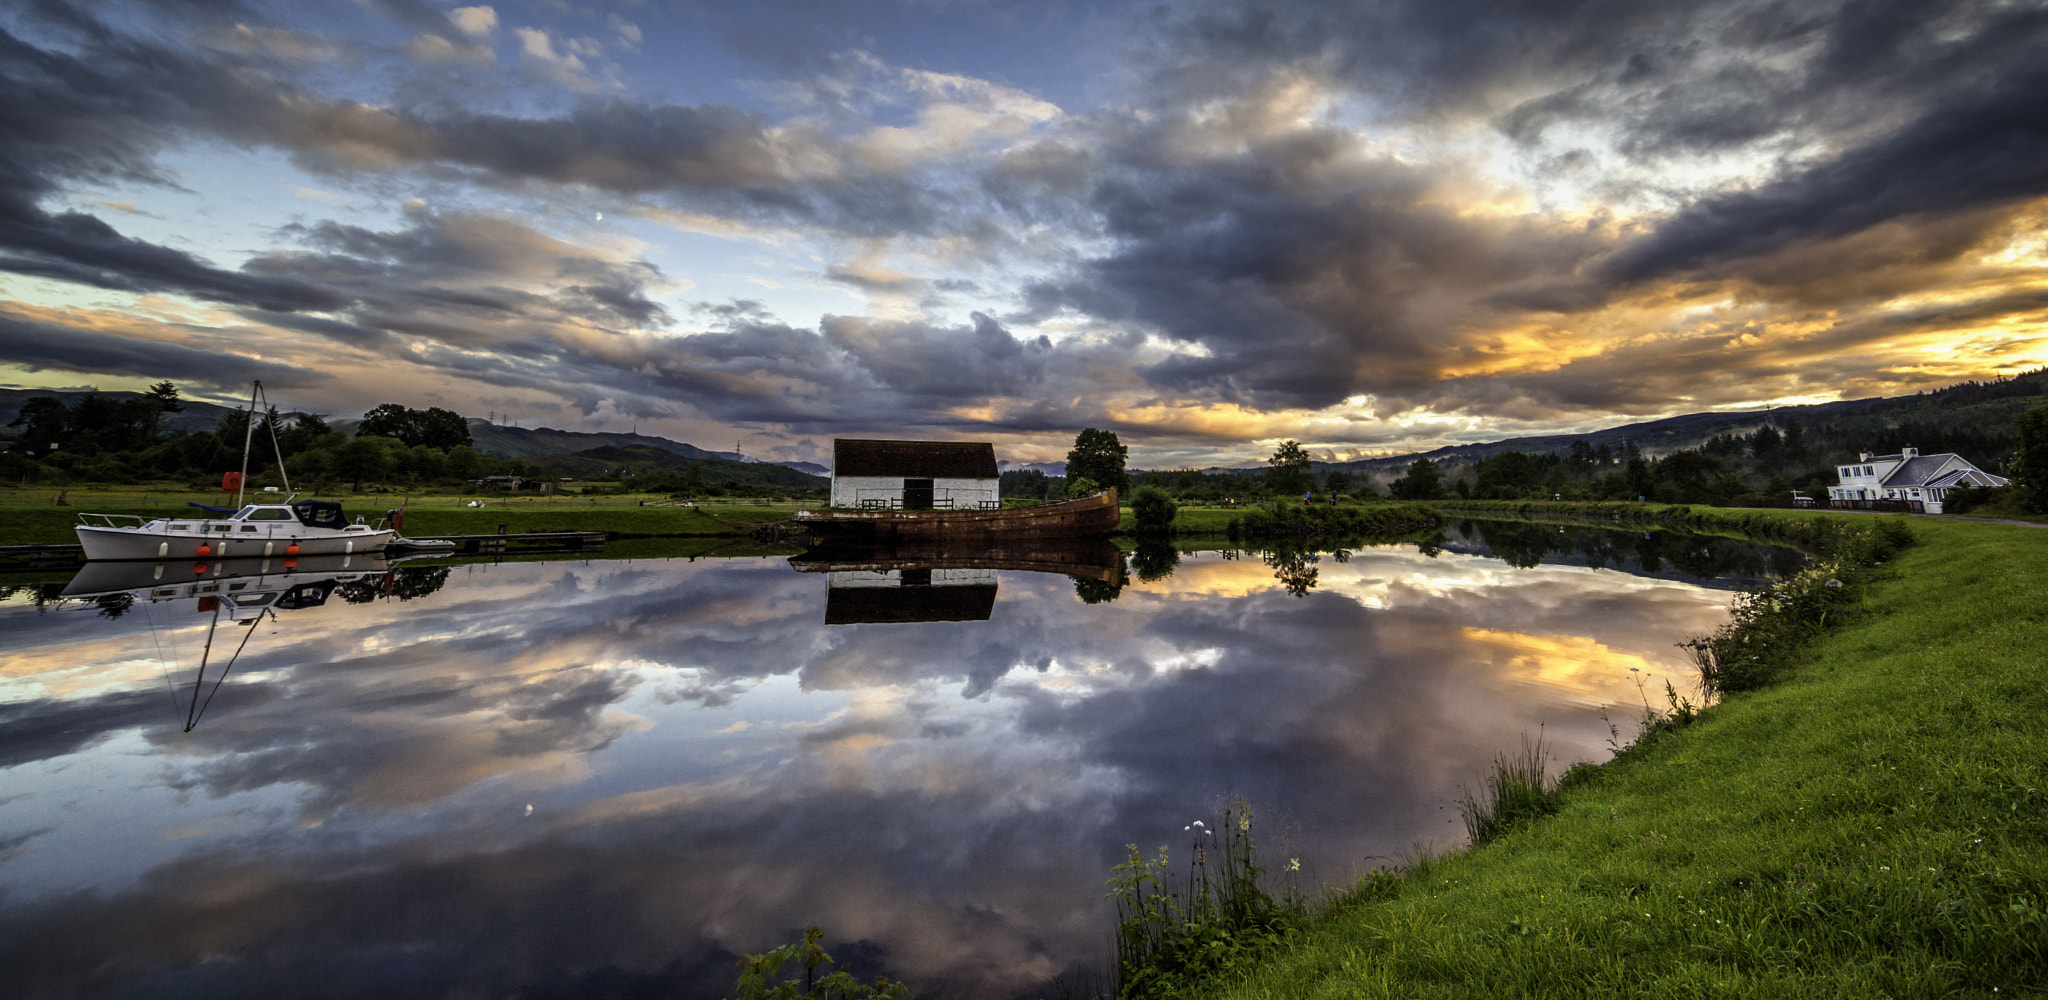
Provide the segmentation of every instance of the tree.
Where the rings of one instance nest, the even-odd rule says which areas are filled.
[[[2014,419],[2014,425],[2019,441],[2012,466],[2009,470],[2022,490],[2023,499],[2029,510],[2039,513],[2048,513],[2048,405],[2024,412]]]
[[[1065,481],[1065,496],[1069,499],[1078,499],[1093,495],[1102,491],[1102,486],[1093,480],[1085,477],[1075,477],[1070,474]]]
[[[1270,467],[1266,474],[1267,484],[1277,495],[1293,495],[1305,492],[1312,487],[1310,457],[1297,440],[1290,439],[1283,442],[1268,460]]]
[[[454,447],[474,444],[466,419],[450,410],[436,407],[423,410],[414,410],[397,403],[384,403],[367,411],[357,430],[357,437],[372,436],[396,438],[410,447],[424,446],[444,451]]]
[[[1536,488],[1541,477],[1537,463],[1533,457],[1520,451],[1503,451],[1483,460],[1475,467],[1476,481],[1473,489],[1476,496],[1487,499],[1513,499],[1522,497]]]
[[[57,397],[37,396],[26,400],[8,427],[23,427],[18,438],[24,451],[38,455],[45,455],[68,439],[69,410]]]
[[[433,406],[423,411],[414,411],[414,430],[417,440],[410,440],[408,444],[433,448],[444,451],[454,447],[472,445],[473,439],[466,419],[453,411]]]
[[[1760,459],[1767,459],[1779,452],[1784,440],[1783,435],[1774,427],[1766,425],[1754,433],[1751,444],[1753,454]]]
[[[183,412],[179,391],[174,383],[167,380],[152,385],[140,401],[145,405],[147,437],[152,443],[157,439],[164,413]]]
[[[1131,502],[1136,531],[1140,534],[1158,535],[1170,532],[1178,511],[1178,505],[1168,493],[1156,486],[1149,485],[1137,489],[1132,495]]]
[[[360,491],[366,481],[376,481],[388,475],[394,463],[395,454],[402,449],[402,444],[395,439],[384,437],[368,437],[360,435],[350,440],[335,456],[334,472],[353,481],[355,490]]]
[[[1331,494],[1341,495],[1347,492],[1350,486],[1349,476],[1341,470],[1332,470],[1325,475],[1325,487]]]
[[[1122,494],[1128,495],[1131,489],[1131,481],[1125,465],[1128,448],[1122,445],[1114,432],[1088,428],[1077,435],[1073,449],[1068,453],[1066,474],[1071,492],[1074,481],[1086,479],[1102,487],[1118,489]]]
[[[1424,500],[1441,498],[1443,494],[1441,473],[1427,457],[1418,457],[1411,465],[1405,474],[1390,484],[1390,491],[1395,498],[1406,500]]]
[[[314,447],[333,432],[322,416],[300,412],[295,418],[291,426],[280,430],[279,445],[288,457]]]

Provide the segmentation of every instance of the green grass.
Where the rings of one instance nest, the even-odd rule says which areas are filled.
[[[495,533],[502,522],[509,532],[582,530],[602,531],[615,538],[743,535],[760,523],[788,519],[795,511],[816,503],[699,501],[696,507],[639,505],[660,498],[647,496],[561,497],[368,494],[322,498],[340,500],[350,518],[360,514],[374,521],[404,501],[407,511],[403,534],[413,537]],[[233,502],[218,493],[173,492],[123,488],[112,491],[70,490],[66,505],[0,503],[0,544],[74,544],[78,512],[129,514],[146,517],[195,515],[187,500],[225,507]],[[470,509],[466,503],[480,498],[486,506]]]
[[[2048,976],[2048,739],[2048,698],[2042,668],[2048,633],[2048,531],[1914,518],[1919,543],[1901,554],[1866,598],[1869,614],[1809,646],[1798,669],[1767,689],[1737,695],[1581,780],[1559,797],[1560,811],[1470,851],[1417,863],[1397,885],[1339,897],[1328,915],[1278,956],[1204,995],[1231,998],[1550,996],[1910,997],[2035,995]],[[1744,518],[1813,519],[1805,512],[1741,512]]]

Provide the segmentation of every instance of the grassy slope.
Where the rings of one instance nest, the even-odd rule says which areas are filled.
[[[1912,523],[1921,540],[1869,598],[1870,616],[1820,641],[1799,674],[1765,691],[1739,696],[1568,794],[1563,812],[1478,850],[1422,864],[1389,900],[1346,900],[1291,950],[1213,995],[1231,998],[1546,996],[1860,996],[2027,995],[2048,977],[2048,740],[2043,665],[2048,632],[2048,530],[1919,519]]]

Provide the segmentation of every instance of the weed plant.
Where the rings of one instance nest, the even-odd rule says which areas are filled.
[[[1871,523],[1845,525],[1840,519],[1813,518],[1797,529],[1807,544],[1828,554],[1815,565],[1779,582],[1739,596],[1731,607],[1730,620],[1713,635],[1693,637],[1679,644],[1695,661],[1703,693],[1710,701],[1728,693],[1756,690],[1770,683],[1793,666],[1800,653],[1832,624],[1838,628],[1861,609],[1868,589],[1883,565],[1913,541],[1913,532],[1902,518],[1887,518]]]
[[[1108,885],[1117,910],[1115,997],[1119,1000],[1145,1000],[1186,997],[1200,983],[1220,975],[1241,974],[1275,950],[1305,922],[1306,910],[1297,893],[1288,892],[1276,900],[1260,883],[1265,870],[1257,863],[1251,807],[1240,799],[1227,808],[1214,828],[1200,820],[1189,825],[1189,863],[1184,879],[1174,880],[1167,847],[1161,846],[1156,857],[1148,858],[1132,843],[1127,862],[1114,868]],[[1298,862],[1289,861],[1288,872],[1298,871]]]
[[[820,967],[835,963],[821,945],[823,931],[813,926],[806,929],[803,942],[779,947],[763,954],[741,956],[736,1000],[896,1000],[908,994],[907,985],[878,975],[871,984],[862,984],[845,970],[835,970],[820,976]],[[794,958],[803,967],[803,977],[774,982],[783,966]]]
[[[1483,790],[1477,794],[1468,789],[1461,794],[1458,804],[1460,816],[1473,846],[1484,844],[1537,819],[1554,814],[1560,808],[1558,784],[1548,781],[1543,739],[1540,735],[1533,741],[1524,738],[1519,754],[1502,753],[1496,757],[1492,772],[1483,782]]]

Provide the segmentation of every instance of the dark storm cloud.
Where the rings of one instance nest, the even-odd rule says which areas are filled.
[[[933,396],[961,401],[1031,394],[1053,347],[1045,336],[1023,342],[985,314],[974,313],[971,330],[941,329],[926,323],[829,316],[820,323],[826,339],[848,353],[861,366],[889,387],[907,396]]]
[[[191,117],[191,108],[154,86],[165,81],[131,79],[100,59],[37,47],[0,28],[0,269],[128,291],[176,291],[209,300],[244,304],[267,310],[323,310],[341,306],[345,300],[320,286],[218,269],[185,252],[125,237],[97,217],[81,212],[48,213],[38,203],[69,182],[123,180],[162,182],[149,156],[168,128]],[[180,74],[183,87],[208,89],[233,77],[223,69],[167,52],[157,70]],[[82,21],[90,52],[118,45],[97,22]]]
[[[1327,406],[1356,393],[1374,393],[1385,405],[1454,407],[1512,399],[1513,412],[1669,405],[1671,395],[1638,392],[1642,379],[1590,377],[1618,366],[1574,362],[1563,375],[1443,382],[1443,372],[1482,359],[1494,332],[1530,320],[1590,314],[1660,281],[1737,281],[1773,302],[1857,307],[1952,280],[1945,268],[2005,223],[2010,206],[2048,193],[2048,131],[2037,109],[2048,93],[2037,55],[2048,39],[2048,10],[1983,3],[1752,3],[1344,4],[1217,4],[1167,16],[1151,68],[1157,95],[1143,124],[1095,118],[1086,156],[1013,154],[991,174],[1015,189],[1036,175],[1071,186],[1081,174],[1113,250],[1027,292],[1033,318],[1070,308],[1111,323],[1135,323],[1197,349],[1139,370],[1149,383],[1172,393],[1270,408]],[[1816,151],[1746,189],[1696,200],[1622,230],[1597,217],[1580,226],[1465,214],[1459,203],[1483,192],[1475,180],[1374,152],[1355,133],[1265,110],[1263,92],[1307,79],[1357,103],[1371,126],[1421,128],[1478,115],[1524,146],[1544,147],[1547,131],[1565,123],[1605,133],[1614,150],[1640,165],[1714,153],[1768,154],[1796,144]],[[1693,373],[1633,351],[1631,369],[1659,386]],[[1741,358],[1709,355],[1729,377],[1716,399],[1745,397]],[[1584,153],[1557,149],[1560,163]]]
[[[1630,283],[1666,276],[1739,269],[1743,261],[1764,257],[1791,245],[1846,236],[1898,218],[1923,217],[1929,221],[2048,194],[2048,118],[2040,111],[2048,96],[2048,73],[2037,66],[2008,76],[1994,76],[1974,92],[1950,97],[1896,133],[1754,190],[1704,200],[1687,208],[1602,264],[1596,273],[1612,282]]]
[[[25,369],[102,372],[213,385],[231,385],[257,379],[278,387],[307,387],[331,380],[332,375],[298,366],[149,339],[126,336],[26,318],[0,309],[0,356]]]
[[[1269,408],[1328,406],[1358,391],[1412,388],[1432,382],[1471,330],[1500,318],[1486,308],[1466,305],[1473,291],[1565,274],[1604,245],[1595,232],[1524,221],[1465,217],[1444,201],[1441,176],[1424,167],[1361,156],[1355,136],[1331,127],[1264,127],[1265,110],[1247,105],[1243,124],[1219,126],[1187,117],[1121,130],[1103,146],[1114,166],[1093,194],[1094,203],[1120,248],[1032,291],[1039,313],[1066,306],[1114,323],[1130,323],[1202,349],[1140,370],[1150,383],[1175,392]],[[1175,151],[1204,145],[1225,147],[1223,154],[1189,162]]]

